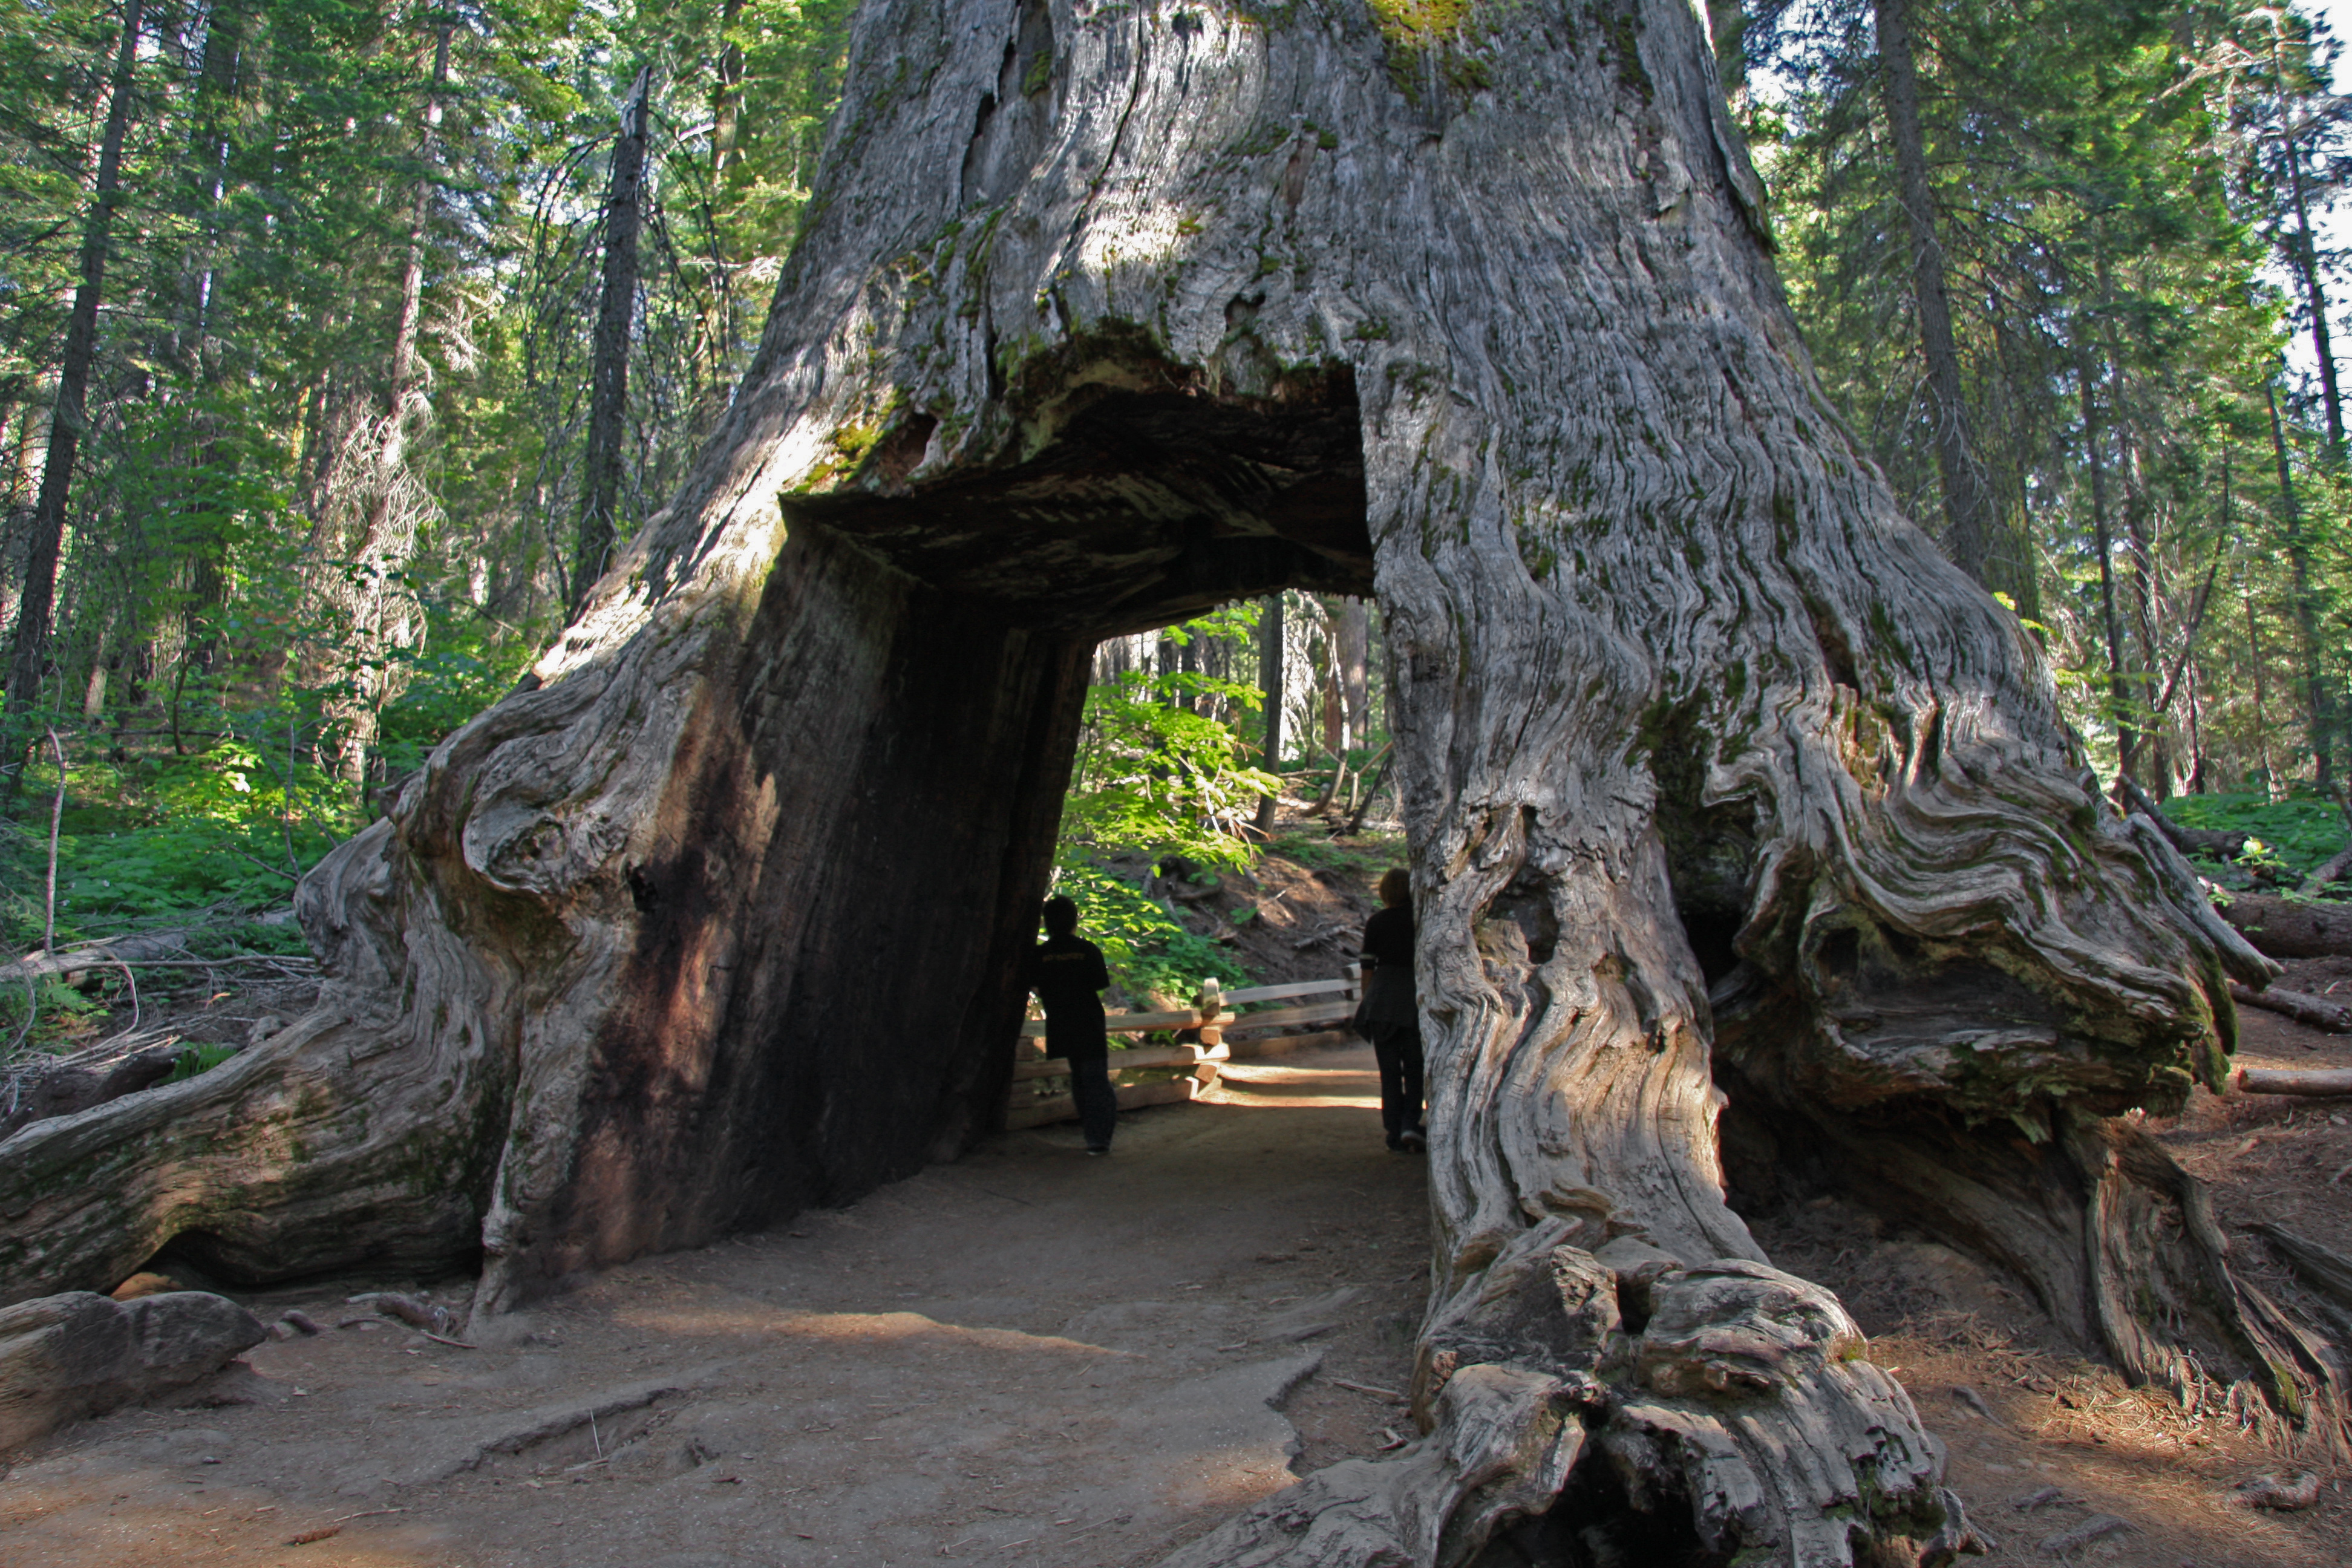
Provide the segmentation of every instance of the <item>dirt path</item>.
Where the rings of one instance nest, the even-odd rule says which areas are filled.
[[[0,1487],[0,1561],[62,1568],[122,1563],[686,1568],[975,1562],[1089,1565],[1149,1562],[1288,1479],[1294,1452],[1308,1466],[1377,1447],[1403,1425],[1399,1405],[1333,1381],[1401,1388],[1423,1280],[1425,1167],[1383,1149],[1368,1049],[1238,1068],[1220,1103],[1142,1112],[1125,1121],[1112,1158],[1088,1160],[1074,1128],[1011,1134],[974,1155],[782,1230],[611,1271],[470,1352],[393,1326],[337,1329],[352,1283],[255,1300],[268,1316],[297,1305],[330,1327],[320,1338],[268,1343],[210,1392],[211,1408],[129,1410],[71,1429],[26,1455]]]
[[[439,1344],[341,1303],[360,1281],[249,1298],[268,1316],[299,1305],[330,1327],[320,1338],[268,1343],[192,1408],[131,1410],[60,1433],[0,1479],[0,1563],[79,1568],[137,1562],[307,1568],[792,1568],[962,1561],[1092,1568],[1146,1563],[1302,1470],[1378,1449],[1408,1430],[1399,1404],[1423,1294],[1425,1168],[1381,1148],[1368,1050],[1236,1065],[1210,1102],[1126,1118],[1114,1157],[1087,1160],[1072,1127],[1007,1135],[970,1158],[780,1230],[608,1272],[471,1351]],[[1831,1203],[1759,1222],[1779,1262],[1839,1289],[1951,1451],[1953,1480],[1999,1544],[1988,1563],[2051,1563],[2043,1544],[2105,1516],[2126,1527],[2063,1558],[2127,1567],[2352,1564],[2352,1521],[2335,1471],[2315,1510],[2274,1515],[2237,1506],[2231,1489],[2279,1462],[2219,1415],[2192,1420],[2161,1394],[2127,1389],[2060,1342],[2031,1303],[1959,1257]],[[2352,1161],[2352,1131],[2328,1106],[2207,1098],[2158,1134],[2218,1184],[2224,1223],[2261,1212],[2336,1246],[2352,1244],[2334,1170]],[[2266,1016],[2250,1018],[2246,1060],[2352,1066],[2352,1046]],[[2284,1295],[2294,1289],[2245,1237],[2246,1261]]]

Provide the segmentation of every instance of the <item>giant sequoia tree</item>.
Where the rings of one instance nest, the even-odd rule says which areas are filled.
[[[2231,1275],[2195,1185],[2119,1113],[2219,1081],[2232,1027],[2227,980],[2264,974],[2158,835],[2105,806],[2019,626],[1906,522],[1819,394],[1775,283],[1760,192],[1724,110],[1702,26],[1681,0],[1505,6],[869,0],[811,218],[736,404],[678,497],[632,543],[526,685],[443,744],[391,811],[305,883],[299,908],[336,980],[320,1008],[263,1047],[190,1083],[20,1132],[0,1158],[0,1277],[11,1293],[112,1283],[163,1245],[247,1279],[375,1259],[482,1260],[478,1310],[502,1310],[570,1273],[849,1196],[966,1144],[997,1105],[1092,642],[1285,585],[1380,595],[1389,629],[1433,1069],[1435,1259],[1413,1395],[1427,1437],[1391,1460],[1326,1470],[1189,1550],[1190,1562],[1465,1563],[1501,1531],[1549,1560],[1616,1550],[1810,1563],[1950,1553],[1963,1532],[1916,1415],[1830,1294],[1770,1268],[1727,1200],[1717,1125],[1730,1084],[1738,1153],[1761,1182],[1829,1157],[1924,1223],[2004,1258],[2061,1316],[2142,1374],[2255,1383],[2283,1411],[2335,1418],[2319,1351]]]

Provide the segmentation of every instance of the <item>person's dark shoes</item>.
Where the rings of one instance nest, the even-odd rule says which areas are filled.
[[[1416,1152],[1425,1152],[1427,1144],[1425,1132],[1419,1129],[1410,1129],[1402,1133],[1391,1146]]]
[[[1106,1156],[1111,1152],[1108,1145],[1088,1145],[1086,1151],[1087,1155],[1096,1157]]]
[[[1386,1138],[1386,1146],[1391,1152],[1406,1152],[1408,1147],[1403,1135],[1391,1131]]]

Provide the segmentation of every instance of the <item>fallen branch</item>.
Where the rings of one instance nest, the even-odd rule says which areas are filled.
[[[2243,851],[2247,835],[2240,833],[2187,827],[2173,822],[2137,784],[2126,777],[2118,777],[2116,791],[2125,797],[2128,811],[2147,816],[2169,842],[2184,854],[2197,852],[2232,859]]]
[[[2303,1283],[2338,1308],[2352,1310],[2352,1261],[2328,1248],[2270,1222],[2255,1222],[2245,1227],[2261,1236]]]
[[[2236,1077],[2237,1085],[2243,1092],[2315,1097],[2352,1095],[2352,1069],[2283,1070],[2247,1068],[2240,1069]]]
[[[0,983],[54,977],[69,979],[86,970],[101,968],[122,963],[146,963],[185,950],[189,931],[174,929],[113,939],[58,952],[36,952],[16,962],[0,966]]]
[[[2336,1034],[2352,1033],[2352,1008],[2308,994],[2271,989],[2258,991],[2233,982],[2231,986],[2231,996],[2239,1003],[2285,1016],[2307,1026]]]

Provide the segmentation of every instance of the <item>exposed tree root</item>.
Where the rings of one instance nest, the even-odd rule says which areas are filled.
[[[1370,1563],[1462,1568],[1507,1540],[1507,1560],[1544,1563],[1701,1560],[1835,1563],[1863,1559],[1948,1562],[1969,1537],[1964,1512],[1939,1483],[1942,1463],[1900,1386],[1866,1359],[1862,1335],[1829,1293],[1761,1264],[1735,1258],[1687,1268],[1631,1237],[1601,1244],[1602,1220],[1554,1218],[1528,1229],[1478,1278],[1438,1308],[1423,1338],[1415,1387],[1415,1412],[1427,1436],[1395,1458],[1335,1465],[1253,1510],[1169,1560],[1169,1568],[1259,1563],[1318,1568]]]
[[[1733,1105],[1726,1121],[1727,1161],[1740,1195],[1770,1201],[1776,1168],[1790,1189],[1836,1190],[1873,1211],[1914,1226],[2015,1277],[2077,1342],[2103,1352],[2133,1381],[2174,1388],[2187,1408],[2223,1408],[2284,1443],[2336,1455],[2347,1453],[2347,1373],[2335,1345],[2234,1272],[2206,1189],[2133,1121],[2050,1108],[2047,1137],[2031,1138],[2015,1124],[1968,1125],[1934,1107],[1903,1104],[1848,1116],[1765,1089],[1751,1077],[1725,1073]]]

